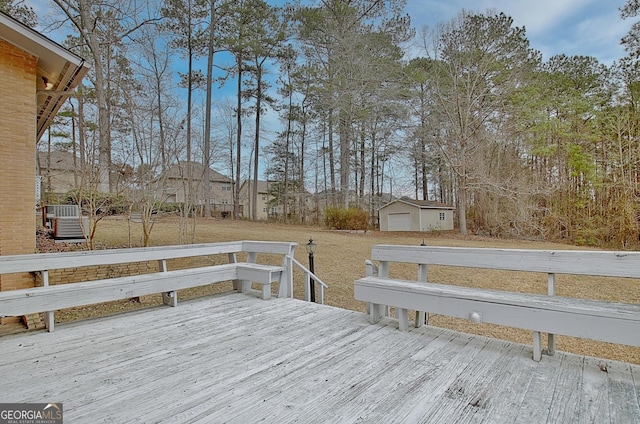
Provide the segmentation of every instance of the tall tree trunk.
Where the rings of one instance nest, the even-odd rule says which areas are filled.
[[[458,209],[457,207],[459,228],[460,234],[465,235],[467,234],[467,223],[466,219],[467,199],[468,192],[467,191],[467,186],[466,177],[463,173],[458,176],[458,185],[457,189],[458,195]]]
[[[193,87],[192,74],[193,56],[191,44],[191,40],[189,40],[188,57],[188,80],[187,84],[188,88],[187,98],[186,147],[186,184],[183,183],[185,196],[180,222],[180,242],[184,243],[193,242],[194,234],[189,234],[189,218],[194,200],[192,191],[193,179],[193,169],[191,161],[191,138],[192,116],[192,91]]]
[[[360,199],[364,196],[365,178],[366,174],[365,170],[366,164],[365,166],[366,160],[366,139],[365,135],[364,124],[360,132],[360,153],[359,151],[360,158],[358,166],[360,170],[360,178],[359,180],[358,195]]]
[[[259,150],[260,130],[261,102],[262,98],[262,80],[261,67],[258,66],[256,77],[257,82],[256,95],[255,137],[254,164],[253,176],[254,182],[252,197],[252,220],[257,222],[257,209],[258,187]]]
[[[83,87],[81,83],[77,89],[79,95],[77,96],[78,102],[78,137],[80,160],[80,186],[76,185],[77,188],[84,188],[85,177],[86,167],[86,142],[84,128],[84,100]]]
[[[211,8],[210,13],[209,36],[209,42],[207,60],[206,102],[205,132],[204,137],[204,155],[203,159],[204,171],[203,179],[204,201],[204,215],[207,219],[211,217],[211,207],[210,202],[211,194],[210,171],[210,153],[211,123],[211,111],[212,95],[213,73],[214,51],[214,43],[215,39],[214,35],[215,15],[215,0],[210,0]]]
[[[300,140],[301,148],[300,163],[299,170],[300,168],[299,180],[298,185],[300,194],[299,201],[300,202],[299,209],[300,211],[298,219],[299,223],[303,223],[307,221],[307,212],[308,210],[306,201],[305,178],[305,156],[306,134],[306,112],[302,109],[302,129],[300,137],[301,141]]]
[[[289,214],[288,207],[289,165],[289,154],[291,142],[292,123],[293,117],[293,91],[290,87],[288,91],[288,110],[287,117],[288,115],[285,139],[285,149],[286,155],[284,165],[284,187],[283,216],[284,222],[287,222],[288,212]]]
[[[335,198],[334,198],[337,186],[336,185],[336,179],[335,160],[334,153],[333,130],[334,132],[333,123],[333,111],[331,108],[328,112],[328,141],[329,163],[329,171],[331,183],[331,205],[334,206],[335,204]]]
[[[236,143],[236,176],[235,174],[236,181],[235,185],[236,185],[234,196],[234,219],[239,219],[240,199],[239,193],[241,181],[241,156],[242,118],[242,56],[238,53],[236,57],[236,61],[238,70],[237,93],[236,128],[236,134],[237,138]]]
[[[422,193],[422,200],[428,200],[428,190],[427,167],[427,158],[426,154],[427,142],[426,138],[427,126],[426,105],[423,97],[421,97],[420,116],[421,120],[420,127],[420,156],[419,154],[420,162],[420,166]]]
[[[372,137],[371,145],[370,166],[370,195],[371,199],[370,206],[370,216],[372,221],[372,225],[376,223],[375,216],[375,211],[380,198],[377,194],[375,183],[377,178],[376,165],[376,157],[377,141],[376,137]]]
[[[349,186],[350,168],[349,164],[350,160],[350,149],[351,141],[350,137],[351,131],[351,121],[348,112],[342,108],[339,110],[339,124],[340,146],[340,188],[342,199],[342,205],[345,209],[349,207]]]
[[[159,136],[160,142],[160,147],[161,165],[160,172],[163,173],[167,168],[166,146],[165,139],[164,116],[163,117],[162,88],[162,83],[160,78],[156,76],[156,81],[155,81],[157,97],[158,117]]]

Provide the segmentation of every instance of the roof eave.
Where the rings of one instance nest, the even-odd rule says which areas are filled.
[[[4,13],[0,12],[0,38],[13,45],[29,53],[37,58],[36,80],[37,100],[37,139],[40,139],[63,104],[88,71],[89,67],[83,59],[57,43]]]

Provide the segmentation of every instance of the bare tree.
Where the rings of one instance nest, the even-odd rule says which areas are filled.
[[[112,184],[110,177],[111,155],[111,118],[107,95],[108,88],[108,63],[114,56],[114,52],[121,47],[121,43],[124,38],[132,34],[144,25],[158,19],[152,18],[140,19],[141,11],[133,0],[111,0],[107,3],[101,0],[53,0],[65,17],[73,26],[77,32],[81,41],[90,53],[92,61],[92,71],[95,76],[94,81],[95,98],[98,109],[99,150],[98,169],[98,189],[103,192],[111,192]]]
[[[467,212],[471,184],[478,174],[476,168],[480,150],[488,140],[486,134],[496,113],[504,110],[505,101],[517,90],[524,75],[529,75],[539,60],[539,54],[530,48],[523,28],[514,27],[512,19],[503,14],[473,14],[462,10],[457,17],[445,24],[440,25],[433,35],[431,48],[427,47],[433,58],[433,77],[431,81],[434,87],[438,111],[446,132],[435,140],[444,158],[456,176],[457,204],[459,229],[462,234],[467,234]]]

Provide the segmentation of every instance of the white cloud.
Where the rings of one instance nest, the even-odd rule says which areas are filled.
[[[533,37],[541,34],[545,34],[553,30],[558,26],[575,16],[580,14],[593,3],[599,0],[565,0],[561,1],[555,0],[521,1],[492,1],[488,0],[484,2],[498,4],[493,6],[497,9],[504,12],[514,18],[516,26],[525,26],[529,35]]]
[[[619,8],[625,4],[626,0],[557,0],[452,0],[445,2],[439,0],[407,1],[407,12],[411,15],[414,26],[421,27],[426,24],[432,29],[437,23],[449,21],[462,9],[483,13],[489,10],[503,12],[514,19],[514,25],[525,28],[532,47],[542,52],[545,59],[557,54],[594,56],[604,63],[608,64],[624,55],[624,51],[620,45],[620,39],[627,32],[632,20],[623,21],[619,14]]]
[[[608,64],[618,59],[624,55],[624,49],[619,42],[628,32],[634,20],[622,20],[616,12],[611,14],[594,17],[581,21],[575,28],[575,36],[576,44],[573,50],[578,51],[587,48],[593,53],[589,54],[596,57],[602,62]]]

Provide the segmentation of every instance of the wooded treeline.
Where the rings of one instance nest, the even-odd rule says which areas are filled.
[[[540,53],[531,47],[525,31],[498,10],[481,13],[462,11],[453,19],[430,29],[413,30],[404,0],[323,0],[277,6],[265,0],[49,0],[54,13],[38,26],[40,32],[69,30],[65,45],[92,63],[92,71],[44,142],[78,153],[89,172],[82,186],[88,191],[119,193],[135,188],[138,202],[149,212],[158,200],[144,190],[173,163],[195,161],[208,165],[234,179],[234,203],[238,212],[240,183],[245,180],[270,180],[284,219],[307,223],[314,216],[305,197],[321,193],[329,206],[356,206],[374,213],[392,195],[404,195],[456,205],[459,232],[523,238],[540,238],[622,248],[639,246],[640,192],[640,68],[637,23],[623,41],[629,55],[608,66],[591,57],[558,55],[543,61]],[[621,20],[638,16],[638,2],[631,0],[621,11]],[[20,1],[1,0],[0,8],[21,16]],[[256,205],[257,192],[254,188],[252,205]]]

